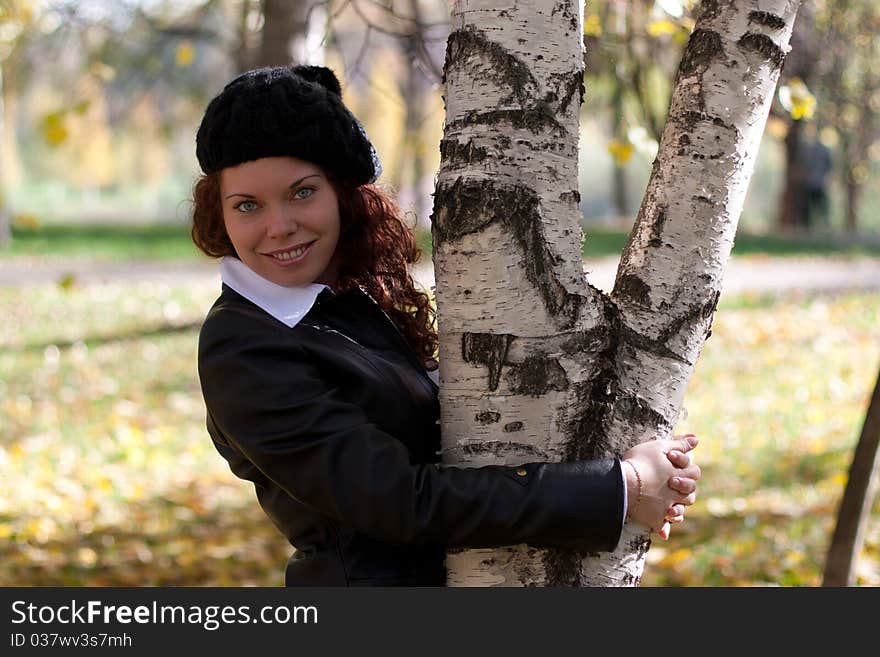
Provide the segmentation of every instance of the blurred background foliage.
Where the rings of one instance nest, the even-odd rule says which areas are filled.
[[[421,226],[427,225],[443,120],[440,80],[448,27],[448,6],[440,0],[347,0],[283,2],[276,0],[1,0],[0,5],[0,56],[2,60],[3,122],[0,174],[6,213],[25,228],[35,222],[158,221],[186,223],[187,199],[197,171],[192,138],[206,101],[236,72],[261,64],[294,61],[327,64],[336,70],[343,82],[345,98],[364,123],[384,164],[383,182],[393,188]],[[877,123],[880,95],[877,30],[880,25],[880,7],[872,0],[806,0],[801,9],[740,225],[745,232],[817,232],[832,238],[845,234],[874,238],[880,233],[880,134]],[[699,8],[697,0],[589,0],[585,12],[586,92],[582,121],[582,207],[585,225],[605,223],[627,230],[640,201],[662,129],[676,68]],[[827,183],[829,210],[806,225],[795,207],[797,184],[805,176],[804,145],[816,139],[830,150],[831,168]]]
[[[218,291],[214,276],[85,284],[62,267],[71,262],[158,260],[173,273],[175,263],[200,260],[188,237],[189,193],[198,174],[193,137],[205,104],[236,73],[258,65],[303,62],[332,66],[342,80],[345,100],[362,120],[384,165],[381,183],[395,192],[429,252],[429,215],[444,115],[441,83],[449,7],[442,0],[0,0],[0,272],[54,264],[61,267],[55,282],[0,286],[0,578],[0,585],[278,585],[289,548],[260,512],[250,486],[235,479],[209,443],[195,369],[197,326]],[[699,449],[706,478],[690,521],[650,551],[644,585],[818,585],[835,513],[880,359],[880,297],[875,293],[724,297],[689,391],[681,429],[706,436]],[[749,190],[733,254],[876,256],[880,245],[880,39],[880,5],[874,0],[804,0]],[[697,0],[587,0],[584,25],[586,93],[581,122],[581,192],[586,258],[620,254],[650,173],[678,63],[700,8]],[[880,528],[875,504],[856,569],[857,584],[880,585]],[[828,155],[827,213],[800,203],[817,167],[817,151]]]

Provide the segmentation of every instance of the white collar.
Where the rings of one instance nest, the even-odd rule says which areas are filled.
[[[230,256],[224,256],[221,262],[221,280],[228,286],[289,327],[293,327],[310,311],[318,296],[325,288],[330,289],[327,285],[315,283],[303,286],[287,287],[278,285],[260,276],[237,258]]]

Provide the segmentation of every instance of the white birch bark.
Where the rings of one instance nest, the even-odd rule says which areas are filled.
[[[582,19],[579,2],[461,0],[454,4],[445,71],[446,120],[432,221],[440,340],[443,461],[459,465],[514,464],[539,460],[559,461],[572,456],[576,423],[570,413],[594,375],[593,356],[604,348],[602,301],[597,291],[588,289],[581,266],[577,168],[579,108],[583,90]],[[554,583],[554,551],[518,547],[451,552],[446,559],[449,585],[542,585]]]
[[[443,462],[469,466],[618,455],[632,444],[671,434],[693,367],[710,326],[740,211],[799,0],[704,0],[702,14],[684,56],[658,158],[611,297],[587,284],[581,264],[577,174],[578,111],[582,95],[582,6],[577,0],[508,0],[460,0],[454,4],[445,71],[446,122],[432,220],[440,350]],[[633,585],[639,583],[650,538],[643,529],[628,526],[616,553],[595,555],[517,546],[488,550],[453,550],[446,556],[449,585]]]
[[[605,420],[605,439],[615,452],[655,437],[669,437],[676,425],[688,383],[711,325],[722,287],[724,273],[777,82],[801,0],[703,0],[701,12],[681,62],[659,151],[637,219],[619,266],[611,299],[619,311],[615,360],[617,378],[613,406]],[[581,585],[639,583],[651,538],[643,528],[627,525],[617,551],[585,560],[581,576]]]

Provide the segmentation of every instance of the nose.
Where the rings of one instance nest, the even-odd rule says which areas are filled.
[[[284,204],[281,204],[270,207],[267,228],[267,236],[274,239],[287,237],[298,230],[298,225],[294,219],[292,210]]]

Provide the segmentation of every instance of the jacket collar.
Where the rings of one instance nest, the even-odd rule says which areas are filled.
[[[320,293],[325,289],[333,293],[327,285],[315,283],[303,286],[287,287],[278,285],[260,276],[235,257],[225,256],[221,262],[221,279],[223,283],[289,327],[294,327],[311,309]]]

